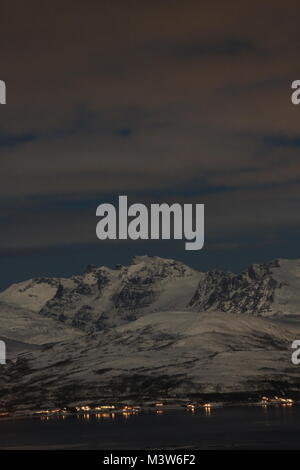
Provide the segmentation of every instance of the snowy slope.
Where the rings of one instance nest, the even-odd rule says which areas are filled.
[[[76,338],[82,334],[80,331],[66,326],[50,318],[42,318],[39,313],[24,309],[15,305],[8,304],[1,301],[0,304],[0,316],[1,320],[0,325],[0,339],[4,339],[7,338],[14,341],[18,341],[26,343],[39,345],[42,344]]]
[[[18,357],[17,356],[23,353],[37,350],[41,348],[42,346],[34,344],[26,343],[20,341],[16,341],[5,337],[1,337],[0,339],[5,342],[6,348],[6,360],[14,360]]]
[[[57,290],[59,284],[59,280],[48,278],[40,278],[25,281],[12,285],[0,294],[0,300],[8,304],[13,304],[32,311],[38,312],[42,308],[44,304],[54,296]]]
[[[220,313],[160,312],[143,316],[137,320],[115,328],[44,348],[40,351],[22,355],[16,364],[7,366],[5,373],[8,381],[2,392],[2,399],[6,406],[34,408],[97,401],[107,397],[144,396],[153,397],[169,394],[187,395],[194,393],[212,393],[261,391],[282,388],[299,388],[299,369],[291,364],[290,344],[295,334],[273,321],[250,316]]]
[[[277,289],[275,290],[274,301],[270,312],[280,315],[300,315],[300,260],[287,260],[281,259],[277,261],[277,266],[272,269],[272,276],[277,283]]]

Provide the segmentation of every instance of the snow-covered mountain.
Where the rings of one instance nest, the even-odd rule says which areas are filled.
[[[281,317],[291,315],[300,316],[300,260],[277,260],[267,264],[253,265],[240,274],[213,270],[205,273],[190,268],[181,262],[155,257],[140,256],[135,258],[129,266],[118,266],[114,269],[89,266],[84,274],[65,278],[40,278],[28,280],[11,286],[0,294],[0,315],[9,317],[4,325],[0,326],[0,335],[8,336],[10,317],[13,325],[15,315],[21,325],[22,314],[31,318],[39,331],[40,317],[47,317],[49,326],[44,326],[50,332],[55,323],[59,336],[59,329],[70,338],[76,329],[91,332],[125,324],[149,313],[171,311],[217,311],[241,313],[250,313],[254,315]],[[16,338],[24,342],[26,335]],[[17,308],[18,314],[8,313]],[[63,330],[66,326],[72,330]],[[34,339],[38,344],[42,341]],[[31,339],[36,333],[31,334]]]
[[[40,350],[21,355],[16,363],[7,365],[2,375],[1,400],[3,405],[16,409],[49,407],[101,401],[105,398],[144,397],[154,398],[169,395],[186,395],[208,393],[222,393],[289,390],[299,390],[300,382],[298,368],[290,363],[290,345],[295,336],[292,332],[270,320],[244,315],[227,314],[214,312],[199,314],[195,312],[160,312],[146,315],[128,324],[61,343],[45,346]]]
[[[2,367],[0,373],[0,404],[34,407],[68,404],[112,396],[141,395],[241,392],[286,389],[300,390],[299,369],[291,364],[291,342],[300,337],[300,283],[300,260],[277,260],[267,264],[253,265],[240,275],[218,271],[200,272],[174,260],[143,256],[134,258],[130,266],[118,266],[114,269],[89,266],[83,275],[69,278],[38,278],[14,284],[0,294],[0,339],[8,340],[8,364]]]
[[[34,311],[43,316],[55,319],[66,325],[86,331],[93,331],[119,325],[134,320],[144,314],[159,311],[168,311],[174,309],[185,309],[196,291],[197,285],[204,275],[177,261],[153,257],[142,256],[134,258],[130,266],[118,266],[115,270],[105,267],[89,267],[82,276],[74,276],[68,279],[62,278],[40,278],[22,282],[11,286],[0,294],[0,302]]]

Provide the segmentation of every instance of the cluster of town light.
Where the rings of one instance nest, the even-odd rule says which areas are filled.
[[[186,406],[188,411],[191,411],[193,413],[195,412],[196,408],[204,408],[204,409],[206,416],[210,416],[211,414],[211,405],[210,403],[206,403],[202,405],[192,404],[187,404]]]
[[[116,405],[104,405],[92,407],[88,405],[81,406],[76,406],[75,408],[76,412],[84,415],[90,417],[89,412],[102,412],[100,413],[95,413],[96,417],[108,417],[112,414],[116,415],[113,413],[116,409]],[[47,415],[45,416],[54,415],[58,415],[68,413],[66,408],[61,409],[57,408],[55,409],[48,409],[36,411],[35,414],[40,415]],[[142,411],[140,406],[130,406],[126,405],[122,407],[120,409],[124,416]],[[157,404],[157,406],[163,406],[163,404]]]
[[[188,409],[194,411],[196,408],[201,406],[205,408],[210,408],[211,406],[211,404],[210,403],[206,403],[202,405],[190,404],[188,404],[186,405]]]
[[[76,406],[75,409],[78,414],[81,414],[88,419],[90,416],[89,412],[98,412],[94,414],[98,418],[115,418],[115,412],[117,407],[114,405],[100,405],[93,407],[86,405]],[[279,404],[283,406],[291,406],[295,403],[291,398],[287,398],[275,396],[271,398],[264,396],[261,399],[260,403],[264,406],[275,404]],[[119,410],[125,418],[131,415],[138,413],[143,410],[141,406],[134,406],[124,405],[117,409]],[[65,415],[69,411],[65,408],[56,408],[54,409],[49,409],[36,411],[35,414],[44,416],[57,415]],[[201,404],[189,403],[185,405],[187,410],[193,412],[198,408],[204,408],[205,411],[209,416],[212,404],[208,403]],[[157,414],[163,413],[164,403],[160,402],[155,404]],[[6,413],[0,413],[0,416],[5,416],[9,413],[5,412]]]
[[[266,406],[268,405],[275,404],[279,404],[285,406],[292,406],[294,403],[293,399],[281,397],[276,396],[272,398],[270,398],[263,396],[261,400],[262,405]]]
[[[82,414],[85,416],[89,416],[89,413],[99,412],[95,414],[103,417],[107,417],[116,411],[117,406],[113,405],[99,405],[94,407],[87,405],[83,405],[79,406],[76,406],[75,409],[78,414]],[[136,414],[142,411],[142,406],[137,406],[124,405],[119,408],[119,412],[122,412],[123,416],[128,417],[129,415]],[[60,409],[59,407],[55,409],[49,409],[36,411],[35,414],[48,416],[51,415],[67,414],[67,408]],[[191,403],[186,405],[187,410],[194,412],[196,408],[204,408],[208,412],[211,408],[211,404],[207,403],[200,405]],[[163,412],[163,407],[166,405],[162,402],[155,403],[156,413],[161,415]]]
[[[94,411],[115,410],[116,407],[113,405],[109,405],[97,406],[93,408],[87,405],[83,405],[85,406],[76,406],[75,409],[77,412],[81,412]],[[35,414],[56,414],[67,413],[67,409],[65,408],[61,409],[59,408],[55,408],[57,409],[52,409],[42,410],[36,411]]]
[[[40,410],[35,412],[35,414],[44,414],[48,415],[53,414],[58,414],[62,413],[63,414],[67,413],[67,412],[66,408],[62,409],[56,408],[58,409],[54,409]]]

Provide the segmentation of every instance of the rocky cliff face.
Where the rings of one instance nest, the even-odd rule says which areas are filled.
[[[219,271],[211,271],[206,274],[204,283],[200,283],[188,306],[195,310],[202,311],[213,310],[220,310],[226,312],[236,312],[243,313],[248,312],[256,315],[265,314],[272,311],[272,306],[274,303],[276,288],[281,287],[272,274],[272,267],[278,267],[276,263],[271,263],[267,265],[252,265],[243,273],[236,275]]]
[[[204,280],[200,281],[197,289],[187,308],[196,311],[201,311],[220,310],[225,312],[248,313],[255,315],[275,317],[300,316],[300,260],[284,260],[280,259],[266,264],[256,264],[252,265],[245,271],[239,274],[228,273],[220,271],[210,271],[205,274]]]

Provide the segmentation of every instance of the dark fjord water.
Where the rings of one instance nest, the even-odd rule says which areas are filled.
[[[178,448],[195,449],[300,449],[300,407],[270,407],[266,408],[250,406],[252,407],[233,407],[217,408],[210,411],[199,410],[194,413],[184,411],[172,412],[165,412],[161,414],[147,413],[125,417],[117,414],[112,418],[107,415],[89,416],[69,416],[64,418],[34,419],[28,419],[12,421],[0,421],[0,449],[7,449],[161,449],[174,449]]]

